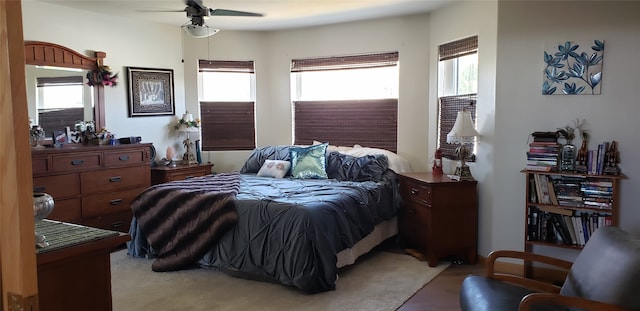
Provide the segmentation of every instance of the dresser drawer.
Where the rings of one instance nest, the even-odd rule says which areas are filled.
[[[82,218],[81,209],[81,198],[71,198],[73,199],[54,200],[54,208],[51,213],[46,219],[51,219],[61,221],[73,223],[80,223]]]
[[[125,150],[116,152],[104,152],[104,159],[105,167],[115,167],[128,166],[140,164],[144,163],[146,158],[145,153],[146,149],[142,148],[140,149]]]
[[[50,168],[49,158],[47,157],[32,157],[32,171],[34,175],[41,174],[43,174],[49,172]]]
[[[79,174],[70,174],[49,176],[37,177],[33,178],[33,192],[46,192],[54,197],[55,203],[59,199],[76,196],[80,195],[80,183]]]
[[[57,155],[53,156],[52,160],[53,166],[53,171],[58,172],[75,171],[91,169],[96,169],[101,167],[101,153],[77,153],[79,154],[67,155]]]
[[[84,172],[80,174],[83,195],[103,193],[110,191],[116,191],[125,189],[147,187],[149,178],[150,170],[149,166],[141,166],[137,167],[133,167],[116,169],[110,169],[98,171]]]
[[[105,193],[82,197],[82,216],[86,218],[90,218],[107,215],[120,212],[129,211],[132,200],[147,188],[136,188],[136,189]]]
[[[109,230],[113,230],[128,233],[132,218],[132,212],[130,211],[120,213],[107,215],[103,216],[99,216],[94,218],[83,218],[83,224],[87,226]]]
[[[422,203],[431,205],[432,201],[432,191],[431,187],[424,184],[425,183],[416,182],[408,180],[402,180],[400,189],[403,200],[410,200]]]

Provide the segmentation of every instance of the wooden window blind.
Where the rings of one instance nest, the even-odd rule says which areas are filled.
[[[478,37],[476,36],[466,38],[462,39],[441,45],[439,47],[439,61],[457,58],[467,55],[477,53],[478,49]]]
[[[254,73],[254,61],[236,61],[214,60],[199,60],[199,72],[233,72]]]
[[[83,76],[65,76],[63,77],[36,77],[36,83],[37,87],[56,86],[79,85],[83,85]]]
[[[295,144],[310,145],[313,140],[328,142],[333,145],[350,146],[357,144],[367,147],[383,148],[397,153],[397,110],[398,104],[397,99],[380,99],[376,100],[313,101],[294,101],[294,130]]]
[[[254,101],[249,102],[200,102],[202,137],[202,150],[207,151],[251,150],[256,147],[255,138],[255,116]]]
[[[239,101],[235,102],[221,101],[200,101],[200,107],[202,134],[202,151],[254,150],[256,146],[255,119],[255,101]],[[207,60],[198,60],[199,72],[221,72],[254,74],[254,61],[246,61]]]
[[[453,127],[457,117],[457,113],[463,109],[463,108],[470,112],[475,125],[476,122],[476,106],[477,94],[466,94],[464,95],[460,95],[440,97],[439,102],[439,147],[442,152],[443,157],[451,159],[457,159],[457,155],[455,151],[459,144],[451,144],[447,143],[446,137]],[[474,144],[467,144],[468,150],[473,151],[474,147]],[[465,159],[471,162],[475,161],[475,155],[471,154],[470,159]]]
[[[333,145],[350,146],[357,144],[367,147],[383,148],[397,153],[397,119],[398,101],[396,97],[390,99],[299,101],[293,102],[294,126],[294,144],[311,144],[314,140],[328,142]],[[399,52],[388,52],[354,55],[299,59],[293,59],[291,63],[291,72],[298,72],[359,69],[398,66]]]
[[[355,69],[381,67],[396,66],[398,62],[398,52],[390,52],[388,53],[381,53],[343,56],[339,56],[304,59],[293,59],[291,63],[291,72],[316,71]]]

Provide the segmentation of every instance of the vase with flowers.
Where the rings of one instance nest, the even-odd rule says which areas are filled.
[[[564,140],[564,145],[562,146],[561,157],[561,163],[560,167],[561,171],[581,171],[582,165],[580,156],[581,152],[576,153],[576,149],[573,143],[577,131],[581,135],[582,141],[582,148],[579,150],[585,149],[588,142],[589,134],[585,128],[584,130],[585,120],[582,120],[575,118],[573,126],[567,124],[565,127],[557,129],[558,137]],[[579,163],[575,163],[577,159]]]
[[[39,125],[31,125],[30,130],[30,143],[33,148],[44,148],[43,144],[42,146],[42,141],[44,140],[45,136],[45,132],[43,128]]]

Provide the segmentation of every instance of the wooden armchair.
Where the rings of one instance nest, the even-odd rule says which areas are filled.
[[[593,235],[573,263],[563,260],[537,254],[514,251],[493,251],[487,259],[485,275],[481,276],[471,275],[464,279],[460,294],[461,311],[542,310],[596,310],[618,311],[627,310],[640,310],[640,240],[635,239],[617,227],[610,226],[598,229]],[[546,264],[569,271],[562,287],[546,282],[509,274],[497,273],[494,266],[497,258],[514,258]]]

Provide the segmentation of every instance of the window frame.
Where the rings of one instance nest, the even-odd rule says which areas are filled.
[[[356,144],[368,147],[381,148],[397,152],[397,122],[398,98],[380,99],[319,100],[292,101],[292,113],[293,117],[292,132],[295,144],[311,144],[313,140],[327,142],[334,145],[352,146]],[[300,85],[296,83],[299,78],[298,73],[309,71],[342,70],[395,66],[399,66],[399,52],[389,52],[387,53],[373,53],[353,55],[298,59],[291,59],[292,92]],[[380,125],[372,129],[372,124]]]
[[[459,144],[451,144],[447,143],[446,137],[453,127],[458,111],[465,109],[470,112],[474,125],[477,127],[476,117],[477,113],[476,109],[477,97],[477,93],[463,94],[459,94],[457,84],[455,93],[446,95],[438,94],[438,144],[437,148],[441,150],[443,158],[454,159],[459,158],[455,150]],[[469,55],[478,54],[478,36],[475,35],[440,45],[438,59],[438,72],[440,72],[441,61],[454,60]],[[475,138],[473,143],[467,144],[468,149],[473,151],[465,161],[471,162],[475,162]],[[438,92],[443,91],[439,84],[447,77],[438,76]],[[456,62],[455,69],[450,73],[456,76],[456,81],[459,74],[459,69]]]
[[[202,143],[202,151],[223,151],[252,150],[256,148],[255,91],[255,66],[254,61],[210,60],[198,60],[199,105],[200,111]],[[252,75],[250,81],[250,101],[213,101],[203,99],[203,78],[202,74],[208,72],[244,73]]]

